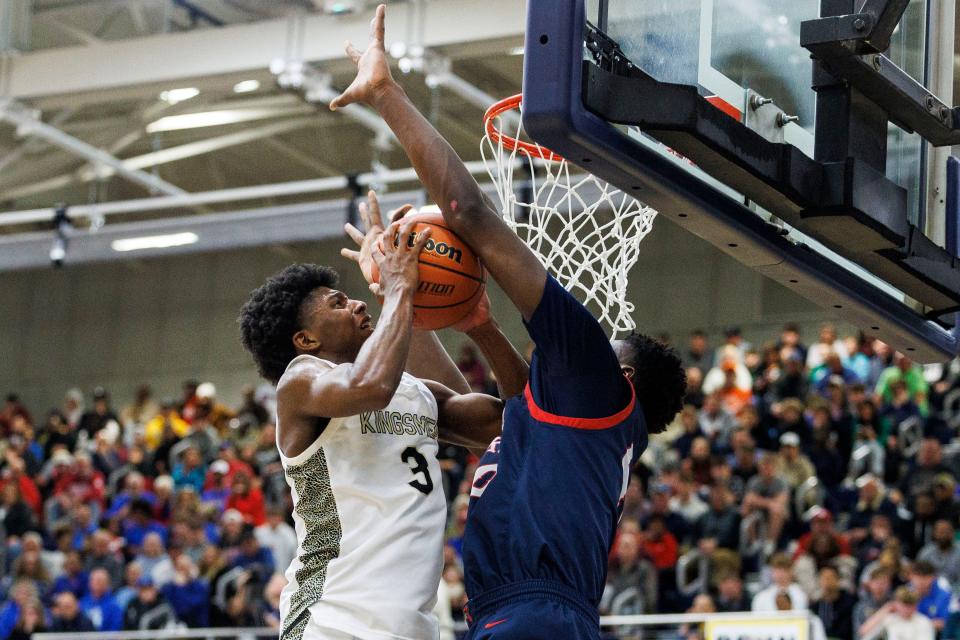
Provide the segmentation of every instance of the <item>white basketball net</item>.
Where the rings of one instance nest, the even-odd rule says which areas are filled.
[[[599,311],[601,322],[609,326],[615,336],[635,329],[634,306],[627,298],[628,274],[639,258],[639,244],[651,230],[657,212],[605,182],[557,157],[536,144],[537,154],[519,146],[512,151],[485,133],[481,146],[482,157],[487,170],[497,188],[501,214],[507,223],[539,257],[546,267],[566,289]],[[519,140],[522,128],[519,117],[509,121],[501,116],[494,121],[499,132]],[[530,188],[516,192],[514,180],[516,171],[519,184],[530,180]]]

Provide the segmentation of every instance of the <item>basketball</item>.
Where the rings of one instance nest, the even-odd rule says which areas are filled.
[[[428,228],[432,230],[431,236],[419,258],[419,282],[417,291],[414,296],[414,327],[423,330],[443,329],[457,323],[472,311],[484,293],[486,276],[485,269],[476,255],[468,245],[446,226],[442,214],[438,212],[410,213],[406,218],[418,220],[413,230],[418,233]],[[373,277],[375,282],[379,282],[379,272],[374,264]],[[413,237],[406,239],[412,245]]]

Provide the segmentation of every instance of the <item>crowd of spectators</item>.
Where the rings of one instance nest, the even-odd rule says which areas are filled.
[[[922,367],[878,340],[863,335],[840,337],[831,324],[822,325],[813,344],[804,344],[799,327],[789,323],[762,344],[748,345],[739,329],[726,330],[721,343],[710,345],[706,332],[695,331],[674,347],[686,365],[688,388],[683,409],[666,433],[655,437],[633,472],[610,560],[608,580],[601,604],[601,614],[756,612],[799,609],[811,611],[813,638],[871,638],[885,632],[887,637],[913,640],[960,639],[960,472],[960,441],[954,434],[960,423],[960,360]],[[464,457],[454,467],[450,485],[461,487],[453,503],[444,576],[450,584],[460,585],[458,557],[473,467]],[[466,346],[459,363],[476,390],[492,389],[474,352]],[[620,629],[614,637],[648,637],[651,629]],[[683,640],[702,637],[702,628],[694,624],[681,630]],[[466,599],[461,588],[454,591],[457,606]]]
[[[699,330],[677,348],[686,365],[689,385],[684,408],[666,434],[652,438],[625,497],[601,611],[605,614],[811,610],[820,638],[867,638],[881,632],[917,640],[960,637],[960,547],[955,540],[960,523],[960,453],[953,433],[960,420],[960,361],[924,368],[867,336],[841,338],[826,324],[814,344],[803,345],[798,328],[789,324],[769,343],[751,346],[733,329],[714,347]],[[0,412],[0,513],[4,534],[0,640],[29,637],[34,631],[101,631],[222,626],[278,628],[282,575],[297,550],[289,494],[277,451],[271,394],[246,389],[239,407],[219,403],[213,384],[188,381],[180,398],[156,402],[148,386],[139,387],[132,402],[116,411],[106,390],[67,391],[61,407],[37,415],[11,394]],[[475,460],[462,448],[441,446],[441,469],[450,512],[441,589],[441,620],[461,617],[465,600],[460,554]],[[474,390],[497,389],[482,360],[467,346],[457,361]],[[681,631],[684,640],[701,636],[700,627],[693,624]]]
[[[252,388],[245,389],[241,406],[232,409],[217,401],[213,384],[187,381],[181,399],[155,402],[148,386],[139,387],[132,402],[117,412],[106,389],[94,389],[88,406],[83,392],[68,390],[61,407],[37,416],[12,393],[0,412],[0,517],[6,542],[0,553],[5,570],[0,589],[0,638],[28,638],[34,632],[152,630],[175,627],[279,627],[279,595],[285,583],[282,575],[298,546],[289,516],[292,507],[275,443],[270,398],[258,401]]]

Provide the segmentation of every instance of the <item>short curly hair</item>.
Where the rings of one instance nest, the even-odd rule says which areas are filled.
[[[681,409],[687,383],[685,371],[677,354],[672,348],[643,334],[633,332],[624,338],[624,342],[630,347],[625,359],[620,363],[633,367],[634,373],[632,380],[638,400],[642,406],[647,425],[648,432],[654,434],[663,432]]]
[[[272,276],[261,286],[253,291],[241,310],[238,320],[243,346],[251,353],[262,376],[273,383],[277,383],[292,359],[297,355],[292,342],[292,337],[302,326],[302,305],[318,287],[335,288],[339,281],[339,274],[332,268],[313,264],[293,264]]]

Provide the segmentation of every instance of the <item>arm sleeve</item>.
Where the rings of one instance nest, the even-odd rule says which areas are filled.
[[[530,388],[534,401],[544,410],[561,416],[588,418],[604,418],[622,410],[631,398],[616,356],[604,330],[591,313],[552,277],[548,275],[541,301],[529,321],[525,321],[526,328],[535,345],[530,374]]]

